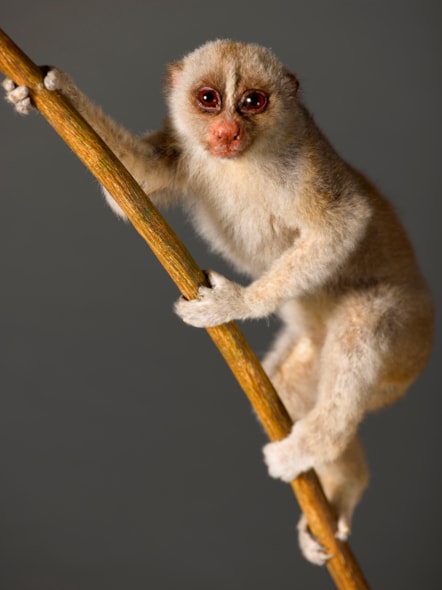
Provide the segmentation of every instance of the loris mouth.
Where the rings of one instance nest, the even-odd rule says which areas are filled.
[[[242,151],[238,150],[227,150],[217,151],[211,150],[211,154],[216,157],[223,159],[233,159],[239,157],[242,153]]]
[[[238,147],[214,146],[207,146],[208,152],[213,156],[217,158],[224,159],[234,159],[240,157],[244,152],[244,147]]]

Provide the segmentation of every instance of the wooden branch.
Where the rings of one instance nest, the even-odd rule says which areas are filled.
[[[135,228],[148,244],[184,296],[189,299],[196,297],[199,286],[206,283],[205,275],[197,266],[187,249],[162,217],[130,174],[89,125],[60,93],[46,90],[43,85],[43,73],[14,43],[4,32],[0,29],[0,68],[6,76],[14,80],[17,84],[29,86],[31,99],[40,112],[121,207]],[[292,424],[291,420],[264,371],[236,324],[232,322],[207,330],[247,396],[271,440],[280,440],[289,434]],[[312,470],[299,476],[291,485],[313,533],[332,557],[326,564],[339,590],[368,590],[368,585],[347,543],[337,540],[334,535],[336,528],[336,518],[324,495],[316,475]]]

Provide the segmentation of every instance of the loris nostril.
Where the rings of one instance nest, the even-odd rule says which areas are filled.
[[[213,125],[211,130],[214,138],[218,141],[226,143],[237,142],[241,139],[242,135],[242,131],[240,126],[236,122],[229,119],[224,118],[221,120],[217,120]]]

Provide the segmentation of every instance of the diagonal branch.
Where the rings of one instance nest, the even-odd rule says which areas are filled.
[[[28,86],[33,103],[84,164],[107,190],[124,211],[135,228],[148,244],[184,296],[190,299],[196,297],[199,285],[206,284],[205,275],[198,267],[186,248],[129,173],[96,133],[60,93],[46,90],[43,85],[43,73],[14,43],[0,28],[0,70],[18,84]],[[280,440],[289,434],[292,424],[291,420],[259,362],[234,322],[206,330],[220,351],[248,398],[271,440]],[[332,557],[326,564],[337,587],[341,590],[369,590],[363,574],[347,543],[337,540],[334,535],[336,528],[336,518],[324,495],[317,477],[313,470],[299,476],[291,485],[313,533]]]

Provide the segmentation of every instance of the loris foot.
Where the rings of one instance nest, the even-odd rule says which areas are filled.
[[[307,560],[316,565],[323,566],[333,555],[328,554],[324,548],[310,532],[307,521],[304,515],[302,515],[297,526],[298,532],[298,540],[301,551],[303,555]]]
[[[321,545],[310,531],[308,525],[306,517],[302,515],[297,525],[299,546],[304,557],[313,564],[321,566],[327,564],[326,563],[333,555],[327,553],[323,546]],[[350,526],[348,520],[344,517],[339,517],[337,525],[337,530],[334,536],[341,541],[346,541],[350,533]]]

